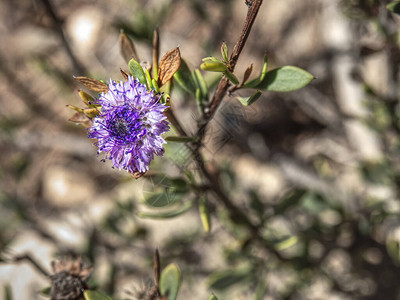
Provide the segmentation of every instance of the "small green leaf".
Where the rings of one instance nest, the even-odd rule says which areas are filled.
[[[399,264],[400,260],[400,245],[398,240],[391,238],[387,238],[386,241],[386,248],[389,255],[396,264],[397,265]]]
[[[260,279],[257,285],[253,299],[254,300],[260,300],[264,299],[265,293],[267,288],[266,285],[265,281],[262,279]]]
[[[153,84],[153,83],[150,73],[147,68],[145,68],[143,69],[145,73],[146,83],[147,89],[151,89],[150,90],[154,89]]]
[[[200,66],[201,69],[205,71],[218,72],[223,72],[227,71],[227,67],[226,64],[221,61],[222,62],[210,61],[206,61],[208,62],[203,62]]]
[[[200,88],[201,94],[202,99],[207,99],[208,97],[208,88],[203,76],[199,69],[195,69],[194,72],[194,76],[196,83],[197,87]]]
[[[175,300],[177,297],[179,290],[181,282],[181,273],[178,266],[174,263],[170,264],[162,271],[160,279],[160,291],[162,295],[167,297],[168,299],[169,300]]]
[[[199,203],[199,212],[202,225],[205,232],[208,233],[210,232],[211,228],[210,216],[207,204],[206,198],[204,196],[200,198]]]
[[[263,81],[267,73],[268,63],[268,56],[266,55],[264,55],[264,60],[262,69],[259,77],[252,80],[244,84],[244,87],[247,88],[253,88]]]
[[[51,286],[49,286],[45,288],[41,290],[40,289],[40,294],[48,297],[50,296]]]
[[[295,245],[299,242],[299,238],[296,236],[292,236],[290,237],[283,239],[285,240],[280,241],[274,245],[277,250],[281,251],[289,248]]]
[[[86,290],[84,293],[85,300],[112,300],[112,298],[104,294],[97,291]]]
[[[226,42],[223,42],[221,46],[221,54],[224,59],[226,63],[229,63],[228,54],[228,48]]]
[[[296,90],[301,88],[305,86],[311,82],[315,77],[303,69],[297,67],[291,66],[285,66],[283,67],[277,68],[268,72],[267,73],[263,81],[258,84],[253,88],[264,90],[279,92],[288,92]]]
[[[193,76],[188,66],[185,61],[181,58],[181,63],[179,68],[177,72],[174,74],[174,78],[183,89],[189,93],[193,94],[194,96],[196,89],[196,84],[194,80]]]
[[[132,76],[138,79],[140,83],[144,84],[147,86],[148,86],[146,78],[144,71],[142,67],[136,60],[132,59],[131,59],[128,64],[129,69]]]
[[[245,269],[243,270],[227,270],[214,272],[214,273],[210,275],[209,280],[209,286],[211,289],[215,289],[222,290],[227,288],[233,285],[246,280],[250,278],[251,274],[251,270],[249,269]]]
[[[160,93],[160,89],[158,85],[156,80],[155,79],[151,79],[152,84],[152,88],[153,88],[155,92]]]
[[[186,203],[185,203],[177,209],[164,212],[155,213],[145,212],[140,212],[139,211],[138,216],[143,218],[160,219],[164,219],[173,218],[181,215],[187,212],[193,207],[194,203],[195,202],[188,202]]]
[[[218,300],[218,298],[213,294],[209,296],[211,297],[208,298],[208,300]]]
[[[218,63],[226,65],[225,64],[221,59],[220,59],[216,57],[206,57],[202,59],[203,62],[208,63]]]
[[[237,98],[244,106],[248,106],[255,102],[257,100],[258,100],[262,93],[261,91],[257,91],[257,92],[252,95],[253,96],[247,97],[237,97]]]
[[[238,85],[239,85],[239,81],[235,75],[227,70],[224,73],[224,74],[233,84]]]
[[[400,14],[400,1],[394,1],[386,5],[386,8],[390,11],[396,14]]]
[[[197,137],[187,136],[168,136],[167,138],[166,136],[166,141],[171,142],[185,143],[189,142],[193,142],[197,140]]]

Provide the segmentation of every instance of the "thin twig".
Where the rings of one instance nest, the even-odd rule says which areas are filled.
[[[54,22],[56,31],[59,36],[64,47],[73,64],[76,71],[83,75],[88,73],[85,67],[78,61],[70,47],[63,30],[62,26],[62,22],[56,12],[49,0],[41,0],[45,7],[49,15],[52,19]]]
[[[263,0],[254,0],[249,7],[247,16],[240,36],[234,48],[229,61],[228,68],[230,72],[233,72],[240,55],[244,47],[259,10]],[[220,105],[228,89],[229,85],[229,80],[225,77],[223,77],[220,82],[210,104],[209,110],[204,114],[203,119],[199,123],[200,126],[197,134],[200,138],[201,141],[204,136],[205,128],[211,119]]]
[[[154,276],[155,286],[158,290],[159,287],[160,275],[160,258],[158,249],[156,249],[154,253]]]
[[[166,115],[169,121],[175,128],[181,136],[187,136],[187,135],[185,131],[176,117],[171,107],[165,111],[165,115]]]
[[[50,275],[39,263],[28,254],[23,254],[13,257],[12,260],[14,262],[19,262],[25,260],[26,260],[32,264],[35,268],[37,270],[42,274],[47,277],[51,276]]]

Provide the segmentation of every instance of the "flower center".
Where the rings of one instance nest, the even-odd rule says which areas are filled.
[[[142,134],[145,128],[145,124],[143,123],[139,112],[135,109],[131,107],[127,106],[122,106],[124,107],[117,108],[110,117],[107,123],[107,127],[111,137],[116,141],[123,144],[128,144],[134,142],[138,139],[138,136]]]

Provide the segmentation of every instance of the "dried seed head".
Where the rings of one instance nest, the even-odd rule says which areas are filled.
[[[76,260],[70,259],[62,260],[55,262],[53,261],[51,265],[53,270],[54,274],[50,276],[51,282],[51,286],[50,295],[52,300],[84,300],[83,294],[84,290],[88,289],[88,286],[86,282],[92,271],[92,267],[87,267],[83,268],[83,265],[80,258],[74,259]]]

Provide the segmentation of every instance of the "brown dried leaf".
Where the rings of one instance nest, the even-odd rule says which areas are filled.
[[[125,80],[129,80],[128,79],[129,74],[121,69],[120,70],[120,71],[123,76]]]
[[[178,47],[176,48],[171,50],[164,55],[161,59],[158,74],[159,72],[158,83],[159,87],[160,87],[173,77],[174,73],[178,70],[181,62],[181,57],[179,48]]]
[[[253,64],[252,64],[250,65],[249,65],[244,74],[243,79],[243,84],[247,81],[252,72],[253,66]]]
[[[145,172],[141,172],[138,171],[133,173],[129,173],[133,178],[137,179],[143,176],[144,174],[145,176]]]
[[[104,92],[104,93],[108,92],[108,86],[104,83],[98,80],[83,76],[77,76],[79,77],[74,77],[74,78],[86,87],[91,90],[97,92]]]
[[[68,120],[72,122],[77,123],[86,127],[90,127],[92,124],[91,120],[83,113],[79,112],[76,112],[72,117],[68,119]]]
[[[132,41],[131,40],[124,32],[120,33],[120,40],[119,38],[120,44],[120,50],[121,54],[126,61],[127,62],[129,62],[132,58],[137,61],[138,61],[138,59],[136,53],[135,48]]]

